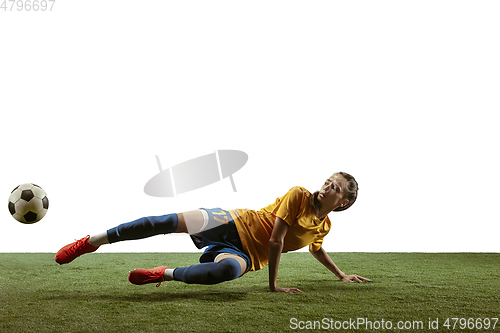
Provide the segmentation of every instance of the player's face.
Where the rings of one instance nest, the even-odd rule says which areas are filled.
[[[322,205],[331,209],[335,209],[342,205],[346,205],[349,201],[345,199],[347,187],[347,181],[341,174],[335,174],[328,178],[325,182],[319,191],[318,200]]]

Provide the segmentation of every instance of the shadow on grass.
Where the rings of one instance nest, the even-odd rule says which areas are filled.
[[[324,279],[314,280],[310,279],[308,280],[303,280],[299,283],[296,283],[297,287],[305,291],[316,291],[321,292],[344,291],[356,293],[362,293],[379,291],[383,289],[387,289],[388,285],[383,285],[376,281],[369,282],[357,283],[343,282],[339,280]]]
[[[175,302],[185,300],[190,300],[195,299],[200,301],[215,302],[238,302],[247,299],[247,293],[245,292],[232,291],[222,292],[192,291],[187,291],[185,292],[177,292],[173,293],[165,292],[138,293],[134,294],[105,293],[93,294],[91,295],[82,293],[68,292],[62,294],[44,297],[45,300],[54,301],[60,300],[63,301],[76,301],[80,300],[85,301],[97,301],[140,302]]]
[[[186,292],[168,293],[168,292],[144,294],[133,294],[117,296],[122,301],[139,302],[148,301],[146,302],[157,301],[166,302],[164,301],[174,302],[182,300],[188,300],[195,299],[200,301],[219,302],[233,302],[242,301],[247,298],[247,293],[243,292],[230,291],[224,292],[191,291]]]

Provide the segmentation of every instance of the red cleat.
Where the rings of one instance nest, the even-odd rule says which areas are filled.
[[[141,269],[143,268],[133,270],[129,274],[128,280],[133,284],[140,285],[151,283],[157,283],[156,287],[159,287],[161,283],[165,280],[164,277],[164,272],[168,267],[163,266],[159,266],[152,269]]]
[[[60,264],[66,264],[72,261],[83,254],[92,252],[96,251],[99,247],[92,246],[89,242],[90,235],[83,238],[65,246],[58,251],[55,256],[55,261]]]

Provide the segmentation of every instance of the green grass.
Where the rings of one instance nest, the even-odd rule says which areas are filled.
[[[305,292],[301,294],[281,294],[268,292],[267,268],[257,272],[249,272],[244,277],[214,286],[189,285],[178,282],[166,282],[156,289],[154,284],[139,286],[132,285],[127,280],[129,270],[140,267],[151,268],[164,263],[174,267],[191,265],[198,261],[198,253],[122,253],[118,254],[104,253],[87,254],[67,265],[58,266],[53,260],[53,254],[17,254],[0,253],[0,332],[254,332],[306,331],[290,329],[290,318],[302,321],[321,321],[325,318],[341,321],[366,317],[369,321],[391,321],[395,326],[398,321],[423,321],[425,329],[405,331],[429,332],[428,325],[429,318],[440,320],[440,326],[447,317],[468,318],[500,318],[500,254],[459,253],[447,254],[403,253],[329,253],[337,265],[346,273],[355,273],[373,279],[372,283],[360,284],[340,282],[308,253],[289,253],[282,256],[277,284],[283,287],[297,287]],[[495,331],[500,331],[500,323],[497,323]]]

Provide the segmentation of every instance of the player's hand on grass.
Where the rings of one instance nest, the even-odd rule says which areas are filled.
[[[341,281],[346,282],[355,282],[360,283],[367,282],[371,282],[371,280],[360,276],[355,274],[353,275],[344,275],[342,279],[341,277]]]
[[[294,293],[301,293],[303,292],[299,289],[295,288],[286,288],[276,287],[272,289],[269,291],[273,292],[277,292]]]

